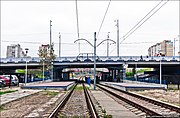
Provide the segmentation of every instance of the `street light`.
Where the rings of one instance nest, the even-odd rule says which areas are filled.
[[[29,49],[27,48],[25,48],[26,58],[26,65],[25,78],[25,86],[27,82],[27,54]]]
[[[44,81],[44,64],[45,58],[42,58],[43,64],[43,83]]]
[[[135,65],[135,77],[137,83],[137,62]]]
[[[84,39],[78,39],[73,42],[75,43],[80,40],[83,40],[90,44],[94,49],[94,90],[96,90],[96,48],[100,45],[105,41],[111,41],[115,43],[116,43],[116,42],[110,39],[106,39],[101,42],[97,45],[96,44],[97,39],[96,38],[96,32],[94,32],[94,45],[91,44],[88,40]]]
[[[160,84],[162,84],[162,70],[161,61],[161,57],[162,57],[160,52],[162,51],[160,50],[159,49],[160,57]]]
[[[53,70],[53,61],[51,61],[51,66],[52,64],[51,68],[52,67],[51,71],[52,69],[52,76],[51,74],[52,79],[51,77],[52,81],[54,76],[53,73],[54,75]]]
[[[174,39],[174,57],[175,55],[175,42],[179,40],[175,38]]]

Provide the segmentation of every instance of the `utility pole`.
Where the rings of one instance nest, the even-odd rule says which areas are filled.
[[[50,51],[51,49],[52,41],[51,28],[52,24],[51,26],[52,21],[50,19]]]
[[[96,39],[97,41],[96,36],[96,32],[94,32],[94,90],[96,90]]]
[[[109,57],[109,40],[107,40],[107,57]],[[109,33],[111,32],[108,32],[107,39],[109,39]]]
[[[174,37],[174,57],[175,55],[175,41],[176,41]]]
[[[52,36],[51,31],[52,23],[51,25],[52,21],[50,19],[50,59],[52,55]],[[51,75],[51,79],[53,79],[53,71],[52,67],[53,69],[52,65],[53,66],[51,61],[51,67],[50,65],[51,69],[51,73],[52,71]]]
[[[161,59],[161,55],[160,57],[160,84],[162,84],[162,70]]]
[[[119,20],[116,20],[117,24],[116,23],[117,29],[117,55],[119,58]]]
[[[61,36],[59,31],[59,58],[61,55]]]
[[[29,49],[27,48],[25,48],[26,58],[26,67],[25,71],[26,69],[25,74],[25,86],[27,82],[27,77],[28,79],[27,75],[28,77],[27,73],[28,74],[27,70],[28,72],[27,67],[27,58],[28,58],[27,54]]]
[[[80,40],[78,44],[79,48],[78,46],[79,53],[80,55]]]

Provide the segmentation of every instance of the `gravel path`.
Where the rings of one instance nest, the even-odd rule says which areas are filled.
[[[180,106],[180,91],[178,90],[167,90],[169,91],[161,90],[147,90],[143,91],[134,91],[132,92],[140,94],[142,95],[154,98],[160,100],[164,102],[170,103],[175,105]]]
[[[28,114],[35,109],[39,108],[41,106],[47,102],[52,98],[55,96],[51,95],[48,95],[46,91],[41,91],[41,92],[33,94],[33,95],[23,98],[7,104],[3,105],[3,110],[0,111],[0,117],[3,118],[19,118],[24,117]]]

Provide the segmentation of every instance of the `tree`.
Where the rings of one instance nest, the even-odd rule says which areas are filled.
[[[38,53],[40,59],[40,63],[42,66],[44,61],[44,63],[45,70],[51,70],[51,63],[56,57],[56,55],[54,53],[54,48],[53,50],[54,46],[54,43],[52,43],[51,48],[49,44],[45,45],[41,45],[39,48]]]

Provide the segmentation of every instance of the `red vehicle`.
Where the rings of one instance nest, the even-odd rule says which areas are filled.
[[[0,79],[4,81],[5,81],[5,85],[8,86],[10,84],[10,80],[3,76],[0,76]]]

